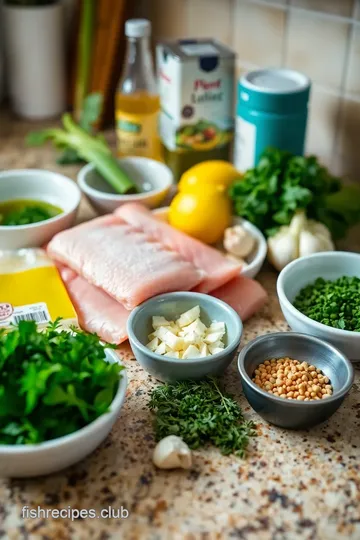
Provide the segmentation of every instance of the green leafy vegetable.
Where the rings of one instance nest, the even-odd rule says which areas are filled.
[[[326,168],[320,165],[316,157],[295,156],[290,153],[270,148],[263,153],[257,166],[247,171],[242,179],[234,183],[230,188],[230,196],[233,200],[234,210],[236,214],[247,219],[256,225],[268,236],[275,234],[281,225],[288,225],[297,210],[305,209],[308,217],[324,223],[329,229],[334,239],[338,239],[344,236],[349,228],[360,221],[360,188],[352,186],[343,186],[339,178],[333,177]]]
[[[319,278],[313,283],[303,288],[295,299],[294,306],[305,315],[318,322],[335,328],[358,332],[360,332],[360,278],[344,276],[334,281]]]
[[[88,424],[107,411],[117,391],[123,367],[118,364],[111,364],[105,361],[105,347],[99,341],[99,337],[76,330],[72,333],[58,329],[59,322],[52,323],[44,331],[38,332],[35,322],[21,321],[17,327],[7,333],[0,329],[0,444],[28,444],[37,443],[72,433]]]
[[[216,378],[209,378],[202,381],[184,381],[171,384],[160,385],[152,391],[149,406],[155,413],[154,427],[157,441],[168,435],[176,435],[180,437],[188,444],[190,448],[195,449],[207,443],[211,443],[218,447],[224,455],[235,454],[240,457],[244,456],[250,437],[255,436],[254,424],[250,421],[245,421],[239,406],[231,396],[221,392]]]
[[[101,95],[97,94],[93,94],[86,98],[82,115],[79,125],[75,123],[70,114],[66,113],[62,116],[63,128],[51,128],[43,130],[39,132],[31,132],[26,139],[26,143],[31,146],[40,146],[50,139],[58,149],[64,150],[59,159],[62,164],[75,163],[82,161],[93,163],[99,174],[111,185],[115,192],[120,194],[132,192],[137,192],[137,187],[125,172],[120,167],[117,161],[113,155],[103,135],[90,133],[91,127],[98,117],[101,109]]]

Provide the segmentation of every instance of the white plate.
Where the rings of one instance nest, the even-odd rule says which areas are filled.
[[[254,225],[248,221],[239,217],[233,216],[232,225],[240,225],[256,239],[257,243],[257,247],[247,260],[248,266],[241,271],[241,275],[251,278],[254,278],[259,272],[265,260],[267,253],[267,243],[265,238],[261,231]],[[164,207],[152,211],[154,214],[159,219],[165,222],[168,221],[167,217],[168,215],[169,207]]]

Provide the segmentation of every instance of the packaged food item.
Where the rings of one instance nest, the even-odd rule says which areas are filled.
[[[125,32],[127,39],[127,51],[125,64],[116,95],[116,129],[118,144],[118,156],[141,156],[161,160],[162,155],[158,129],[158,119],[160,104],[149,41],[151,33],[151,22],[145,19],[129,19],[125,25]]]
[[[231,50],[212,39],[201,39],[199,40],[184,40],[162,43],[157,46],[157,59],[159,74],[159,86],[161,110],[160,117],[160,136],[164,149],[165,159],[178,181],[183,172],[199,162],[207,160],[230,160],[234,125],[233,103],[235,68],[235,55]]]
[[[57,269],[53,262],[48,258],[44,250],[38,249],[24,249],[15,251],[0,251],[0,328],[9,328],[14,324],[18,324],[21,320],[34,321],[40,326],[44,326],[60,317],[62,318],[61,326],[77,325],[77,316]]]
[[[261,69],[246,74],[239,80],[238,89],[236,132],[234,152],[234,162],[237,169],[243,172],[256,166],[263,151],[270,147],[291,152],[296,155],[303,155],[308,111],[308,103],[310,91],[310,80],[304,75],[298,72],[287,69]]]

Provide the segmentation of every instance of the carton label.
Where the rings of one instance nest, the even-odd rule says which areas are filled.
[[[158,46],[159,86],[161,105],[160,128],[160,134],[163,144],[170,150],[182,151],[197,150],[209,150],[226,145],[233,139],[234,119],[233,115],[234,97],[234,58],[221,58],[215,46],[207,43],[199,43],[181,46],[182,50],[191,57],[183,61],[170,54],[163,55],[162,46]],[[209,53],[208,47],[215,56],[208,62],[200,60],[199,55]]]

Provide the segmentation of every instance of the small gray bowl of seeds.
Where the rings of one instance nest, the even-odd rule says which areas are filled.
[[[354,375],[352,364],[340,351],[328,343],[312,336],[289,332],[264,335],[255,339],[243,348],[239,355],[238,366],[244,393],[252,408],[269,423],[285,428],[294,429],[304,429],[325,421],[338,409],[352,386]]]

